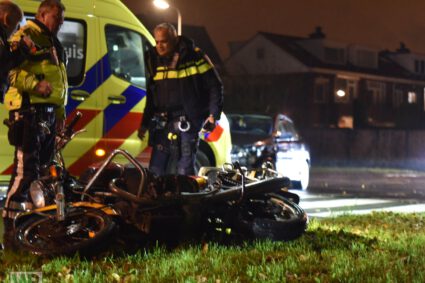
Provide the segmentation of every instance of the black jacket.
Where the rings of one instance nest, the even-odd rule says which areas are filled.
[[[153,98],[156,93],[156,86],[166,80],[178,80],[180,99],[185,113],[191,121],[205,120],[211,114],[218,120],[222,111],[223,105],[223,89],[221,81],[214,67],[207,56],[198,48],[194,45],[193,41],[180,35],[176,49],[176,51],[179,55],[175,69],[167,69],[161,66],[158,54],[154,48],[148,51],[146,55],[146,67],[148,75],[147,94],[147,99],[142,122],[142,127],[147,129],[154,114],[159,111],[156,106]]]
[[[7,90],[9,84],[8,79],[8,74],[10,70],[21,64],[24,60],[26,55],[29,51],[24,47],[24,44],[20,44],[16,49],[12,51],[7,39],[6,29],[1,23],[0,26],[0,84],[0,95],[1,95],[0,99],[2,103],[4,94]]]

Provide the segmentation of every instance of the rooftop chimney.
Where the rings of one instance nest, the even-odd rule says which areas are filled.
[[[324,33],[322,32],[322,28],[321,26],[317,26],[315,29],[315,31],[313,33],[309,34],[309,38],[314,39],[322,39],[326,37]]]
[[[410,53],[410,51],[406,46],[404,43],[405,42],[400,42],[400,48],[396,50],[396,52],[401,53]]]

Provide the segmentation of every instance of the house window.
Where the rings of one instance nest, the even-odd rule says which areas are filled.
[[[328,100],[328,94],[330,89],[329,86],[329,79],[321,78],[317,78],[315,82],[314,89],[314,103],[326,103]]]
[[[398,108],[403,102],[403,89],[400,88],[400,86],[394,85],[392,96],[392,100],[393,108]]]
[[[423,106],[424,108],[423,108],[425,112],[425,88],[423,90],[423,96],[424,100],[423,98],[424,104]]]
[[[357,65],[365,67],[374,68],[376,68],[376,54],[377,53],[366,50],[358,50],[357,53]]]
[[[357,97],[357,85],[356,81],[339,78],[337,78],[335,82],[335,90],[334,94],[335,102],[338,103],[348,103],[353,99]]]
[[[415,71],[416,73],[425,74],[425,61],[423,60],[415,60]]]
[[[385,93],[386,95],[386,85],[384,82],[374,81],[368,80],[366,86],[368,91],[371,93],[372,101],[373,104],[385,104],[386,98]]]
[[[417,101],[417,97],[415,92],[409,91],[408,94],[408,103],[411,104],[415,104]]]
[[[342,64],[345,63],[345,54],[344,49],[340,48],[333,48],[325,47],[324,52],[324,60],[330,63]]]
[[[256,53],[256,55],[257,59],[261,60],[265,58],[265,52],[264,48],[257,48]]]

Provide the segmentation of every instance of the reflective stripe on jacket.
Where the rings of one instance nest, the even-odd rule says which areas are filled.
[[[222,83],[213,65],[205,53],[195,46],[193,41],[183,36],[179,36],[177,47],[175,52],[179,54],[178,60],[175,68],[170,68],[161,63],[161,59],[154,48],[150,50],[146,53],[146,67],[148,75],[147,94],[146,104],[142,121],[142,127],[148,129],[151,120],[156,112],[161,111],[155,103],[154,98],[158,91],[158,86],[162,84],[167,84],[167,80],[178,84],[176,88],[180,96],[178,100],[182,102],[184,111],[190,121],[204,121],[211,113],[217,121],[219,119],[223,106],[223,92]]]
[[[157,67],[155,77],[152,79],[155,81],[166,79],[178,79],[188,77],[193,75],[202,74],[213,68],[213,66],[208,63],[203,57],[202,59],[196,62],[192,61],[187,63],[182,67],[176,70],[171,70],[166,67],[161,66]]]
[[[54,46],[53,35],[46,30],[46,27],[42,27],[37,21],[28,21],[26,25],[13,35],[11,41],[19,41],[23,35],[29,36],[40,49],[26,60],[18,67],[14,69],[10,72],[10,87],[5,96],[4,103],[8,110],[12,110],[21,109],[24,93],[28,94],[30,104],[37,104],[44,103],[57,105],[56,114],[57,118],[61,119],[65,118],[65,108],[67,97],[68,82],[67,80],[65,63],[59,59],[57,65],[51,51]],[[52,85],[52,92],[49,97],[45,98],[33,91],[40,80],[46,80]],[[64,57],[59,55],[57,58]]]

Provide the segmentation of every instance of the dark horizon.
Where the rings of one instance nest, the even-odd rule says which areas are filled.
[[[391,1],[381,0],[372,1],[364,0],[319,0],[315,1],[307,0],[300,0],[296,2],[265,0],[259,6],[258,1],[250,0],[231,0],[227,1],[207,0],[198,1],[182,0],[169,1],[181,10],[183,24],[199,25],[206,28],[222,59],[226,59],[229,55],[228,41],[245,41],[254,36],[257,32],[262,31],[280,34],[307,37],[317,26],[321,26],[326,38],[333,41],[364,45],[376,49],[382,49],[396,50],[402,41],[412,52],[425,54],[425,23],[422,19],[422,13],[425,9],[425,2],[417,0],[408,1],[396,0]],[[177,17],[175,10],[163,11],[155,9],[152,5],[152,0],[122,0],[135,14],[148,13],[157,13],[161,19],[176,23]]]

